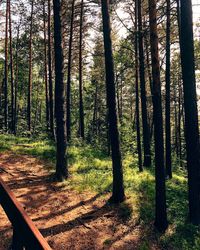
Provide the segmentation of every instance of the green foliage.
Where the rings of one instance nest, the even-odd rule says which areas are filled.
[[[147,241],[145,241],[139,246],[139,250],[149,250],[150,249],[149,244]]]

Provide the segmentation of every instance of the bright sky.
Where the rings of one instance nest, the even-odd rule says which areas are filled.
[[[194,27],[195,25],[195,24],[198,20],[200,23],[200,0],[192,0],[193,9],[193,13]],[[129,16],[128,14],[124,12],[123,8],[123,4],[122,3],[121,8],[120,7],[117,11],[116,10],[117,14],[121,20],[124,20],[124,22],[127,26],[127,27],[131,28],[132,23],[129,20]],[[126,33],[126,28],[121,24],[120,23],[119,34],[119,35],[123,37]],[[196,36],[200,37],[200,27],[197,28],[199,29],[195,28],[195,36],[198,35]]]

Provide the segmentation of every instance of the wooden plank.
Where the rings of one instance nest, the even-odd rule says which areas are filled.
[[[15,232],[17,231],[17,235],[21,238],[19,239],[22,243],[27,249],[34,250],[51,250],[50,246],[48,244],[25,211],[21,205],[17,200],[13,193],[0,176],[0,203],[8,217],[10,221],[11,222]]]

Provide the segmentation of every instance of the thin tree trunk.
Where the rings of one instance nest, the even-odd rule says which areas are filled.
[[[183,81],[184,98],[185,116],[185,128],[187,159],[188,178],[189,194],[189,214],[190,222],[196,225],[200,225],[200,148],[199,137],[198,114],[197,106],[196,85],[195,75],[194,54],[194,47],[192,11],[192,4],[190,0],[186,1],[181,0],[181,34],[180,38],[181,56],[181,61]]]
[[[148,45],[148,41],[149,40],[145,39],[145,44],[146,54],[146,58],[147,70],[149,81],[149,82],[151,93],[152,96],[153,88],[152,83],[151,70],[150,65],[149,52]]]
[[[138,163],[139,171],[141,172],[143,171],[142,160],[141,144],[140,127],[140,117],[139,100],[139,89],[138,68],[138,32],[137,28],[138,28],[137,22],[138,14],[138,8],[137,3],[138,5],[138,0],[136,0],[135,3],[135,80],[136,86],[135,84],[136,100],[136,121],[137,139],[137,145],[138,159]]]
[[[138,0],[138,26],[139,34],[138,38],[139,46],[139,62],[140,80],[141,96],[142,114],[142,118],[143,136],[143,140],[144,156],[144,160],[143,165],[147,167],[149,167],[151,165],[151,161],[150,142],[150,135],[147,112],[146,93],[145,73],[144,66],[144,54],[143,39],[143,35],[142,30],[143,32],[142,21],[142,17],[141,0]]]
[[[120,78],[121,82],[120,80],[121,84],[120,85],[120,113],[119,117],[120,123],[122,126],[123,116],[123,85],[122,74],[123,74],[121,71]]]
[[[15,95],[14,112],[14,126],[15,124],[14,131],[15,136],[17,132],[17,111],[18,95],[18,75],[19,71],[18,66],[18,58],[19,42],[19,33],[21,21],[20,19],[20,23],[17,28],[17,34],[16,51],[15,59],[16,61],[15,78]]]
[[[163,131],[162,108],[161,93],[160,70],[158,46],[157,20],[156,11],[156,0],[149,0],[149,9],[150,31],[150,37],[151,51],[152,65],[153,87],[153,105],[154,127],[155,151],[155,174],[156,186],[155,209],[155,220],[154,225],[160,232],[164,232],[168,226],[166,207],[165,169],[164,166],[164,152]]]
[[[34,0],[32,0],[31,5],[31,13],[30,30],[29,47],[29,73],[28,90],[28,101],[27,110],[28,126],[28,130],[31,134],[31,111],[32,93],[32,44],[33,22],[33,12]]]
[[[118,115],[120,124],[121,126],[121,119],[122,117],[121,116],[120,103],[119,88],[119,82],[118,77],[115,82],[116,84],[116,93],[117,103],[117,107]]]
[[[178,137],[177,133],[178,123],[177,119],[178,121],[177,116],[177,101],[176,90],[176,86],[174,82],[174,119],[175,119],[174,123],[175,121],[174,130],[175,146],[175,150],[177,158],[178,158]]]
[[[153,91],[152,80],[151,72],[151,68],[149,55],[148,42],[147,38],[146,37],[145,42],[146,58],[147,70],[149,81],[150,90],[151,94],[151,100],[153,103],[152,99],[153,93],[152,95]],[[151,113],[149,116],[149,127],[150,133],[149,131],[150,135],[150,145],[153,137],[153,127],[154,123],[153,120],[153,116]]]
[[[8,1],[9,5],[8,4],[9,11],[8,9],[9,13],[9,33],[10,45],[9,43],[10,47],[10,71],[11,75],[10,73],[11,81],[11,131],[14,135],[15,126],[14,121],[15,123],[14,116],[14,80],[13,63],[13,57],[12,40],[12,24],[11,9],[11,5],[10,0]]]
[[[171,83],[170,76],[171,78],[170,59],[170,44],[171,38],[170,40],[171,24],[171,10],[170,12],[171,5],[170,0],[167,0],[167,14],[166,33],[166,75],[165,73],[166,89],[165,108],[165,133],[166,153],[165,151],[166,157],[165,161],[166,163],[166,175],[170,178],[172,178],[171,156],[171,123],[170,114],[171,116],[170,107],[170,87]]]
[[[9,0],[7,0],[6,5],[6,19],[5,36],[5,60],[4,77],[4,124],[5,130],[7,133],[8,129],[8,27],[9,9]]]
[[[94,103],[93,119],[92,128],[92,136],[93,136],[97,134],[97,104],[98,106],[97,102],[98,90],[97,82],[95,80],[94,82],[96,86],[95,87]]]
[[[33,117],[35,118],[31,120],[33,120],[32,123],[32,127],[33,135],[35,133],[36,125],[37,125],[37,121],[39,110],[40,105],[39,104],[39,89],[40,85],[39,84],[39,80],[37,84],[36,98],[36,102],[38,106],[37,107],[35,110],[34,115]]]
[[[79,134],[82,139],[84,139],[84,116],[83,99],[83,88],[82,71],[83,65],[82,60],[83,38],[83,18],[84,6],[84,2],[85,1],[81,0],[81,5],[80,22],[80,33],[79,50]]]
[[[45,89],[45,96],[46,100],[45,98],[46,104],[46,121],[47,131],[49,131],[49,105],[48,84],[47,67],[47,47],[46,30],[46,15],[45,4],[45,0],[44,0],[43,5],[43,21],[44,37],[44,73]]]
[[[112,50],[111,31],[109,11],[109,0],[101,0],[102,10],[103,27],[104,43],[105,60],[106,78],[106,85],[107,101],[108,111],[109,129],[111,148],[112,157],[113,173],[113,193],[111,199],[112,202],[117,203],[124,201],[125,197],[124,193],[123,178],[123,172],[121,156],[120,144],[118,127],[118,123],[116,107],[115,85],[114,76],[114,67]]]
[[[72,47],[73,39],[74,21],[74,16],[75,0],[72,0],[71,11],[71,18],[70,23],[71,21],[70,28],[70,35],[69,42],[68,59],[68,64],[67,81],[67,98],[66,102],[67,106],[67,124],[66,122],[67,130],[67,141],[69,142],[71,138],[71,73],[72,55]]]
[[[52,138],[54,138],[54,111],[53,104],[54,106],[53,95],[53,90],[52,73],[52,50],[51,45],[52,41],[51,36],[51,0],[48,0],[48,72],[49,80],[48,78],[49,84],[49,117],[50,133]]]
[[[182,166],[182,147],[181,132],[181,121],[182,113],[181,106],[182,96],[180,82],[179,84],[179,89],[178,93],[179,91],[178,104],[178,129],[177,133],[178,137],[178,151],[180,166]]]
[[[61,181],[68,177],[67,160],[65,155],[66,153],[66,144],[65,115],[65,111],[64,88],[64,72],[63,74],[64,63],[62,43],[61,17],[61,0],[53,0],[54,18],[54,37],[55,59],[55,106],[56,128],[56,178]]]

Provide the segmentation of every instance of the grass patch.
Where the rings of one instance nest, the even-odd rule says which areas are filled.
[[[43,160],[48,160],[51,162],[55,162],[55,155],[56,157],[55,147],[54,143],[46,138],[48,137],[43,136],[38,139],[34,138],[16,137],[12,135],[0,135],[0,152],[8,151],[12,151],[13,153],[22,154],[26,154],[30,155],[35,156]]]

